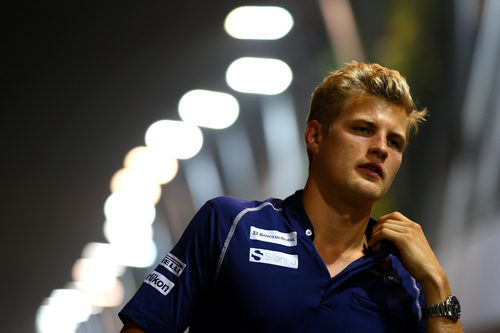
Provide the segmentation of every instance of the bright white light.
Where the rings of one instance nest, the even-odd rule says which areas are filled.
[[[75,332],[79,323],[88,320],[91,313],[91,304],[87,295],[80,291],[75,289],[56,289],[51,294],[49,298],[45,300],[38,310],[36,317],[36,324],[37,332],[42,333],[62,333]]]
[[[156,245],[152,239],[147,237],[147,231],[143,229],[136,231],[138,232],[134,235],[131,230],[121,231],[115,231],[105,230],[114,228],[113,224],[106,220],[104,228],[106,236],[115,250],[117,257],[116,256],[117,262],[121,265],[131,267],[150,267],[155,262],[157,255],[157,250]],[[150,233],[152,235],[152,228]]]
[[[88,296],[93,306],[97,308],[104,307],[112,307],[120,305],[123,301],[124,294],[123,285],[118,279],[114,278],[110,285],[110,288],[103,290],[84,290]],[[79,283],[75,284],[80,287]]]
[[[114,246],[118,244],[129,244],[137,242],[141,243],[144,242],[148,242],[152,239],[153,235],[153,230],[151,225],[147,225],[139,223],[121,223],[120,221],[116,221],[106,220],[103,227],[104,234],[107,240]],[[114,247],[115,256],[119,255]]]
[[[191,90],[182,96],[179,102],[178,108],[180,116],[184,121],[200,126],[217,129],[227,128],[235,122],[239,113],[239,105],[237,100],[230,94],[220,92],[205,90]]]
[[[105,202],[104,207],[104,212],[107,220],[124,224],[139,224],[148,225],[152,224],[156,215],[155,205],[145,198],[128,193],[115,192],[110,195]]]
[[[100,259],[81,258],[76,261],[75,262],[72,269],[72,277],[79,289],[85,292],[105,292],[112,289],[114,281],[120,272],[119,266]]]
[[[273,40],[281,38],[287,34],[291,29],[294,23],[292,16],[286,9],[280,7],[268,6],[243,6],[235,9],[229,13],[225,20],[224,27],[227,33],[233,37],[239,39],[252,39]]]
[[[145,172],[145,170],[140,170],[123,168],[117,171],[113,176],[110,183],[111,191],[113,193],[117,192],[128,193],[132,195],[139,196],[149,201],[154,204],[158,202],[161,196],[161,186],[157,183],[153,174]]]
[[[181,159],[187,159],[192,157],[198,153],[203,143],[203,136],[201,131],[197,126],[181,121],[165,120],[161,120],[152,124],[146,131],[145,140],[147,146],[156,151],[160,151],[170,156]]]
[[[112,246],[116,261],[120,265],[132,267],[148,267],[152,265],[156,259],[157,253],[156,246],[152,239],[153,235],[153,231],[152,226],[148,225],[134,224],[124,224],[117,222],[106,220],[103,227],[105,236]]]
[[[116,264],[116,254],[111,244],[107,243],[89,242],[84,247],[82,251],[82,258],[96,259],[112,264]],[[116,267],[116,272],[117,272],[115,276],[120,276],[124,273],[124,268],[115,265]]]
[[[171,181],[177,173],[178,169],[178,161],[173,157],[166,154],[162,151],[156,151],[144,146],[140,146],[133,149],[127,154],[124,161],[124,166],[129,169],[140,170],[141,173],[149,174],[158,184],[165,184]]]
[[[275,95],[280,93],[287,89],[291,82],[293,75],[289,66],[284,62],[278,59],[262,58],[244,57],[234,61],[228,68],[226,74],[226,80],[229,86],[233,89],[240,92],[270,95]]]

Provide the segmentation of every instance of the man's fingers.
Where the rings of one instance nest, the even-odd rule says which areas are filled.
[[[394,211],[394,212],[387,214],[381,217],[380,217],[378,221],[384,221],[388,219],[401,220],[409,220],[408,218],[401,213],[397,211]]]

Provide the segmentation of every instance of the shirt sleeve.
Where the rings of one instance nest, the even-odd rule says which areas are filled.
[[[119,316],[122,321],[129,319],[133,321],[149,333],[170,332],[182,332],[190,325],[190,319],[198,306],[214,283],[216,266],[222,244],[221,240],[224,232],[218,222],[217,212],[212,204],[208,201],[197,213],[186,229],[179,241],[169,253],[164,257],[156,268],[146,278],[136,293],[120,312]]]

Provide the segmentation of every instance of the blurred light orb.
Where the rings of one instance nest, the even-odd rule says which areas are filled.
[[[106,292],[112,289],[115,280],[123,271],[121,266],[119,266],[115,263],[111,263],[105,260],[102,260],[98,258],[81,258],[76,260],[72,269],[72,276],[73,280],[79,289],[85,293],[100,292]]]
[[[116,251],[117,255],[117,259],[118,263],[124,266],[133,267],[137,267],[141,268],[148,267],[152,266],[155,262],[157,257],[157,248],[155,243],[152,239],[148,239],[148,240],[136,238],[133,243],[129,242],[120,242],[122,241],[113,242],[112,244]]]
[[[161,151],[156,151],[145,146],[138,146],[129,151],[126,156],[124,162],[124,167],[128,169],[140,170],[141,172],[149,174],[158,184],[165,184],[171,181],[177,175],[179,163],[177,159]]]
[[[233,89],[240,92],[268,95],[275,95],[279,94],[288,88],[292,80],[293,76],[291,69],[286,63],[278,59],[248,57],[244,57],[238,59],[231,63],[226,72],[226,80],[229,86]]]
[[[183,121],[165,120],[161,120],[152,124],[146,131],[145,138],[146,146],[157,152],[161,152],[179,159],[187,159],[196,155],[201,149],[203,142],[203,136],[201,130],[195,125]]]
[[[192,90],[183,95],[180,100],[178,106],[179,115],[185,122],[204,127],[216,129],[220,129],[227,128],[235,122],[239,114],[239,104],[235,97],[229,94],[215,91],[196,89],[198,90]]]
[[[118,279],[114,278],[111,283],[110,288],[103,290],[86,290],[86,294],[87,294],[90,300],[91,304],[95,307],[114,307],[122,304],[124,297],[124,289],[122,283]]]
[[[149,242],[153,237],[153,229],[151,225],[149,225],[138,223],[121,223],[120,221],[116,221],[106,220],[103,227],[104,236],[113,247],[113,251],[115,255],[115,260],[119,261],[118,256],[120,255],[117,251],[116,246],[123,246],[127,244],[136,243],[134,242],[141,243]]]
[[[155,204],[158,202],[161,196],[161,186],[157,183],[153,174],[147,172],[147,170],[131,169],[123,168],[114,173],[110,183],[111,192],[113,193],[117,192],[128,193],[132,195],[139,196]]]
[[[86,294],[76,289],[55,289],[51,294],[49,298],[45,299],[43,303],[39,308],[36,315],[36,329],[38,333],[59,333],[75,332],[79,323],[86,321],[90,316],[92,309],[90,300]]]
[[[82,250],[82,258],[95,259],[105,261],[111,263],[116,263],[116,255],[113,248],[109,243],[90,242],[86,244]],[[121,276],[124,270],[123,268],[118,270],[117,276]]]
[[[104,206],[104,213],[107,220],[123,224],[123,225],[130,224],[137,224],[150,225],[153,223],[156,216],[156,212],[154,204],[146,198],[141,197],[134,194],[118,192],[114,192],[106,200]]]
[[[285,9],[281,7],[271,6],[242,6],[231,11],[226,18],[224,24],[225,31],[231,36],[238,39],[276,40],[288,34],[294,23],[292,15]]]

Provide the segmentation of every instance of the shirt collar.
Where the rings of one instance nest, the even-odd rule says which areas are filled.
[[[310,230],[310,239],[314,241],[314,228],[308,217],[303,205],[302,198],[303,190],[298,190],[293,194],[285,199],[283,205],[283,210],[286,216],[291,220],[297,223],[301,227],[303,232],[307,234],[307,230]],[[380,255],[384,255],[386,256],[392,253],[397,253],[396,247],[390,242],[386,241],[382,241],[380,251],[376,251]],[[373,227],[377,222],[374,218],[370,217],[365,233],[367,241],[369,241],[371,237]],[[370,248],[366,250],[368,255],[374,252]]]

